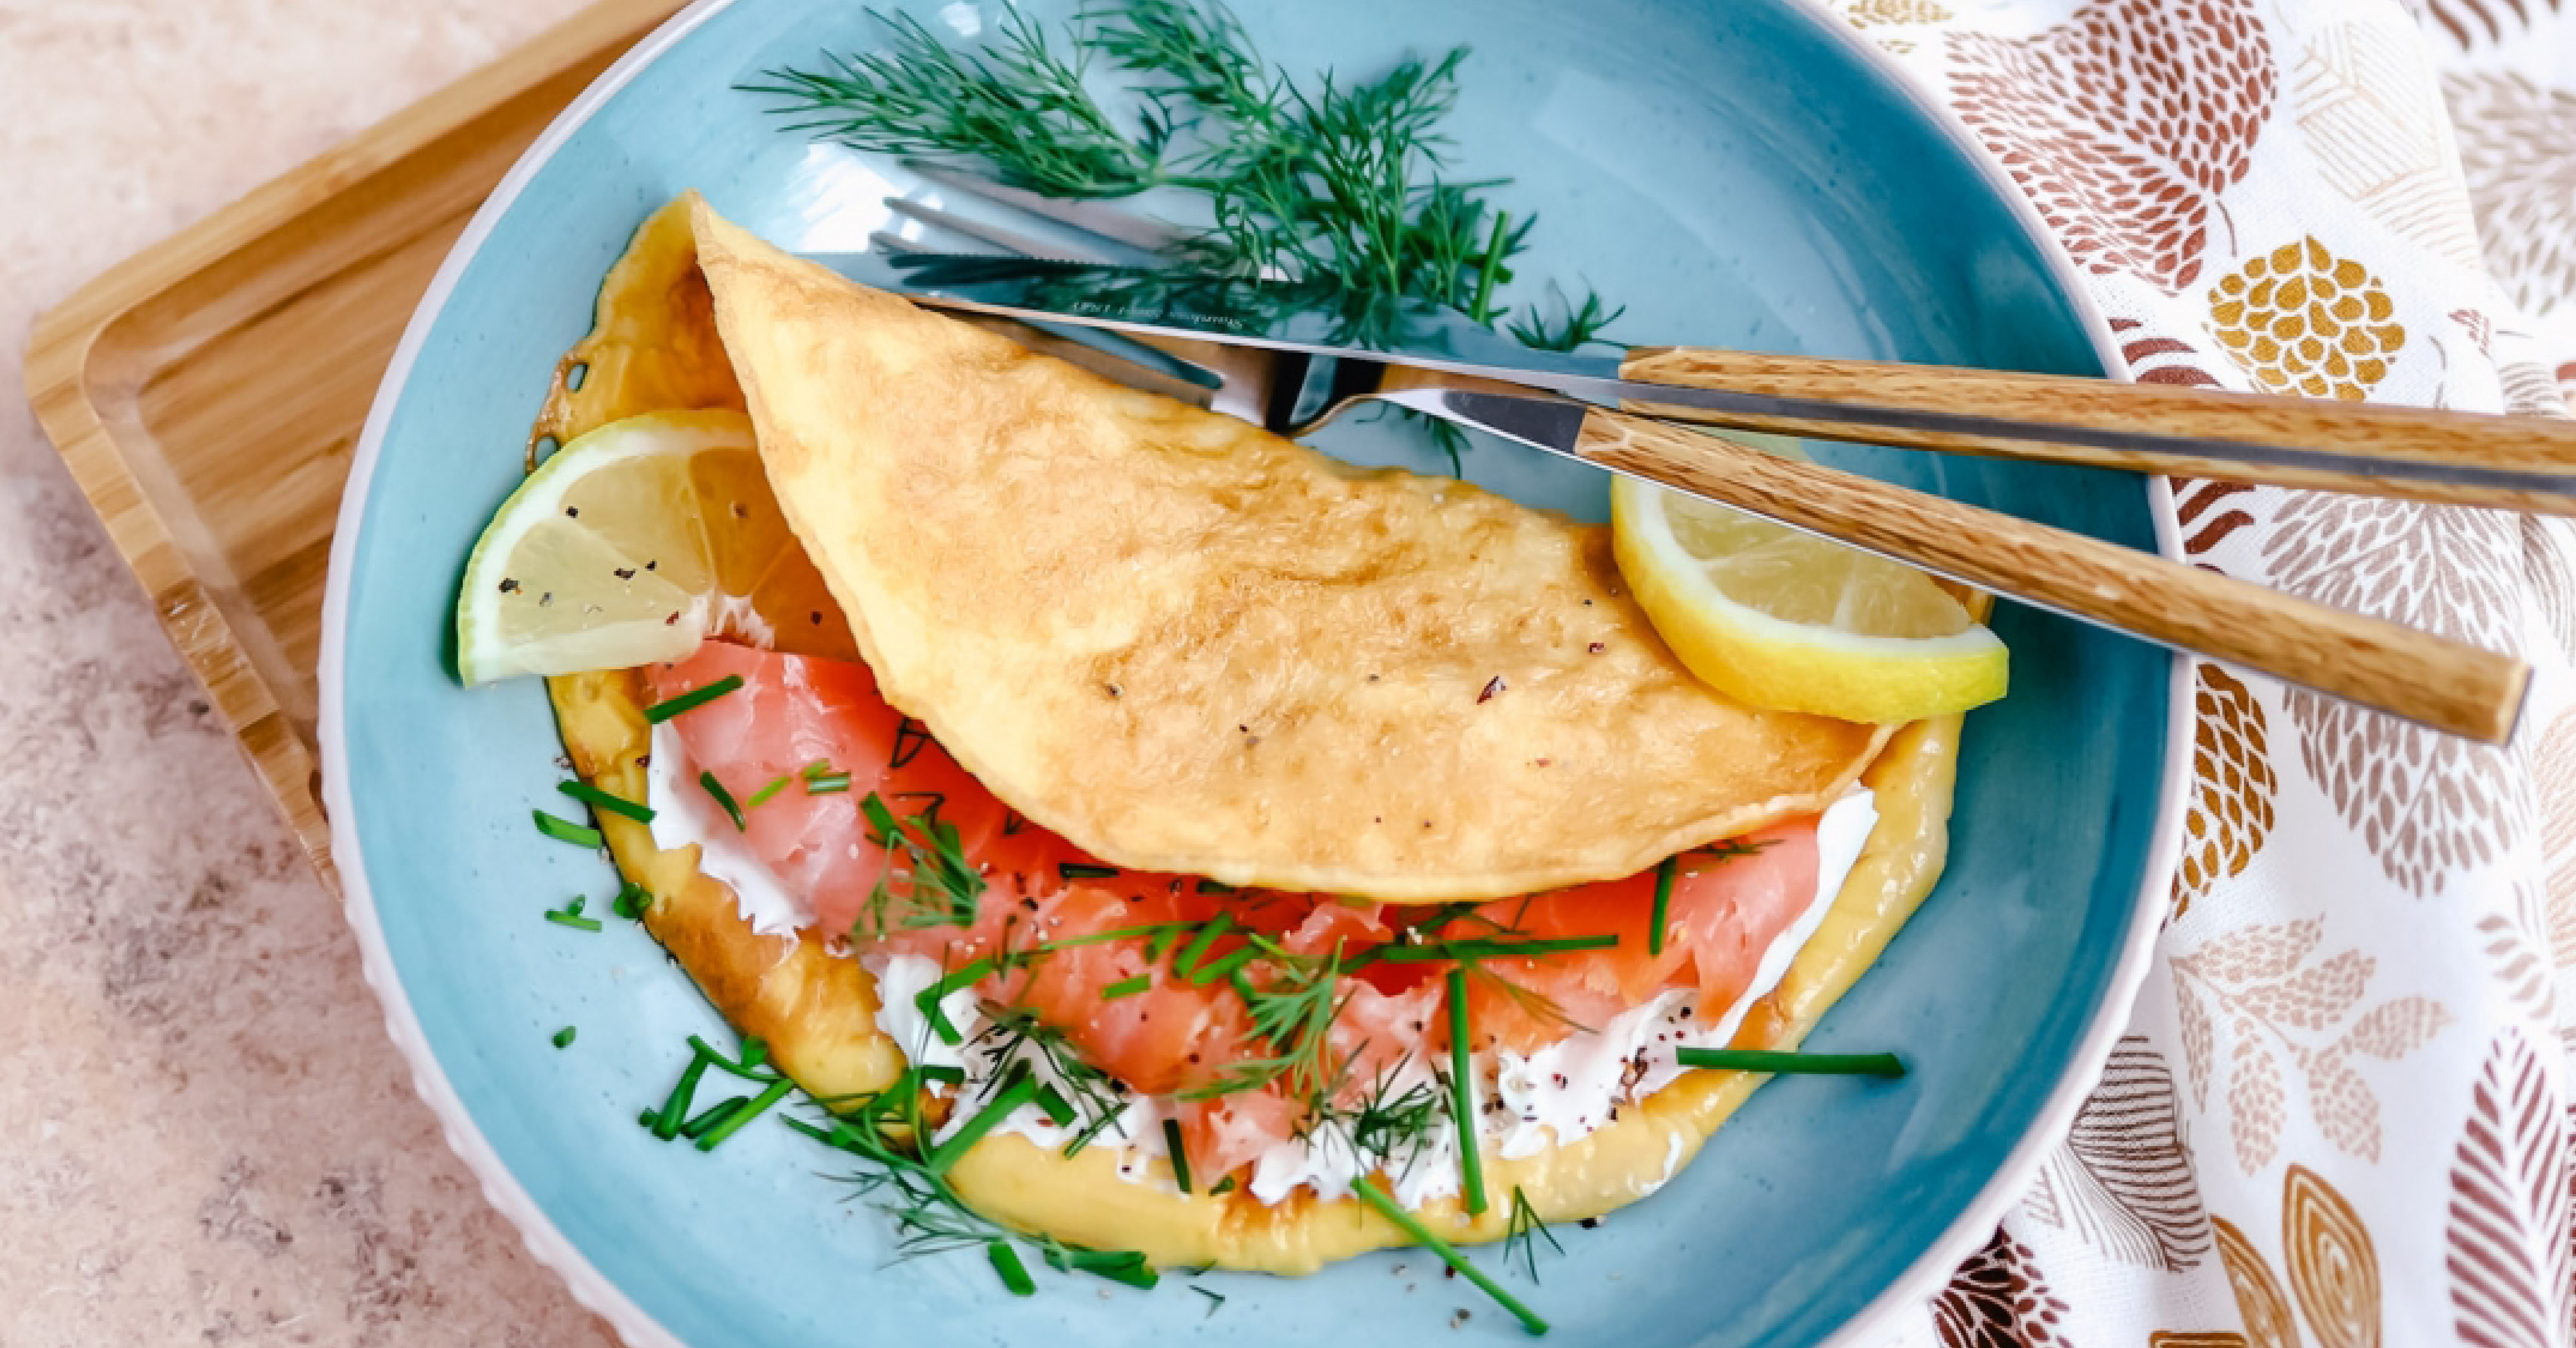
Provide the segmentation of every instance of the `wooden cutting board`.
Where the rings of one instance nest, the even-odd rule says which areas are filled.
[[[601,0],[532,42],[250,194],[206,221],[109,270],[37,320],[26,373],[35,413],[153,603],[169,636],[206,686],[327,885],[338,888],[319,794],[316,673],[327,562],[341,492],[362,425],[403,329],[457,235],[524,149],[596,76],[679,7],[678,0]]]

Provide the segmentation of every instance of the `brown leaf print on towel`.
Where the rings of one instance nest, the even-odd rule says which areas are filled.
[[[2460,179],[2456,148],[2439,86],[2418,33],[2380,20],[2327,24],[2306,38],[2289,78],[2295,120],[2306,139],[2314,172],[2326,183],[2396,235],[2463,269],[2480,265],[2477,230]]]
[[[2265,531],[2262,546],[2276,586],[2337,607],[2371,613],[2493,649],[2512,649],[2521,623],[2512,588],[2524,566],[2514,517],[2498,512],[2301,492],[2289,494]],[[2361,838],[2386,876],[2418,896],[2439,895],[2453,873],[2497,857],[2520,838],[2531,810],[2527,778],[2508,751],[2478,746],[2314,694],[2291,690],[2284,707],[2300,733],[2299,761]]]
[[[2457,1339],[2478,1348],[2551,1348],[2570,1324],[2571,1241],[2576,1243],[2566,1116],[2539,1055],[2520,1034],[2508,1028],[2489,1048],[2454,1158],[2446,1250]]]
[[[2464,50],[2472,50],[2481,44],[2521,34],[2535,15],[2556,9],[2559,0],[2410,0],[2410,4]]]
[[[2300,1348],[2302,1340],[2285,1291],[2263,1256],[2240,1229],[2226,1219],[2212,1215],[2212,1225],[2216,1246],[2245,1327],[2244,1340],[2253,1348]]]
[[[2196,718],[2193,758],[2194,792],[2186,815],[2183,856],[2176,875],[2173,913],[2178,917],[2220,880],[2242,874],[2271,831],[2277,782],[2269,761],[2265,713],[2244,682],[2213,664],[2197,669]]]
[[[2457,137],[2463,175],[2480,223],[2485,262],[2496,282],[2524,309],[2538,314],[2576,294],[2576,93],[2544,86],[2515,71],[2450,70],[2441,77]]]
[[[2290,1285],[2312,1334],[2323,1348],[2377,1348],[2381,1341],[2381,1287],[2374,1247],[2365,1225],[2350,1205],[2320,1174],[2293,1163],[2284,1175],[2283,1250]]]
[[[1961,1265],[1950,1282],[1931,1302],[1934,1326],[1943,1348],[2065,1348],[2068,1344],[2059,1323],[2070,1307],[2047,1288],[2031,1250],[1999,1228],[1984,1248]]]
[[[2186,554],[2196,558],[2215,548],[2238,530],[2254,524],[2256,519],[2233,498],[2255,492],[2254,486],[2239,483],[2175,478],[2170,479],[2177,499],[2177,521],[2184,533],[2183,541]]]
[[[2547,1023],[2554,1016],[2553,963],[2546,945],[2547,918],[2542,888],[2526,875],[2514,882],[2512,910],[2507,913],[2490,913],[2478,918],[2476,929],[2490,982],[2503,991],[2508,1002],[2524,1014]]]
[[[2545,866],[2542,930],[2553,970],[2576,968],[2576,709],[2554,718],[2542,736],[2533,757],[2533,775],[2543,814],[2541,836]]]
[[[2026,38],[1952,32],[1951,102],[1961,117],[2012,175],[2077,261],[2097,274],[2131,272],[2172,294],[2198,278],[2222,192],[2245,176],[2255,141],[2272,110],[2277,80],[2271,46],[2249,0],[2089,0],[2066,22]]]
[[[2202,352],[2185,340],[2146,332],[2142,321],[2129,318],[2109,319],[2110,330],[2121,340],[2121,356],[2132,378],[2138,383],[2157,383],[2184,386],[2215,386],[2221,382],[2204,367]]]
[[[2576,559],[2576,530],[2561,522],[2536,515],[2524,515],[2521,520],[2523,575],[2538,603],[2550,635],[2567,658],[2576,662]],[[2554,799],[2544,793],[2544,804]]]
[[[2412,1055],[2451,1021],[2446,1009],[2423,997],[2397,997],[2359,1012],[2377,963],[2357,948],[2311,960],[2322,939],[2323,918],[2252,926],[2225,933],[2169,961],[2194,1101],[2205,1106],[2214,1082],[2219,1021],[2227,1024],[2228,1058],[2223,1098],[2234,1155],[2244,1174],[2255,1174],[2275,1159],[2294,1072],[2318,1130],[2337,1148],[2366,1160],[2378,1160],[2381,1146],[2381,1102],[2354,1062],[2357,1056],[2392,1061]]]
[[[2089,1245],[2127,1263],[2174,1272],[2193,1267],[2208,1253],[2211,1237],[2189,1154],[2182,1140],[2178,1101],[2171,1068],[2145,1037],[2128,1035],[2115,1047],[2101,1081],[2082,1107],[2065,1143],[2046,1160],[2024,1210],[2037,1218],[2073,1231]]]

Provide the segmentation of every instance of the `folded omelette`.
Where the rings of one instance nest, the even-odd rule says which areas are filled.
[[[1422,902],[1499,897],[1635,874],[1680,851],[1821,809],[1860,782],[1876,792],[1878,821],[1818,930],[1734,1035],[1738,1047],[1791,1048],[1878,954],[1939,876],[1960,718],[1883,729],[1742,708],[1697,684],[1661,644],[1618,580],[1605,530],[1528,509],[1455,481],[1355,470],[1240,422],[1129,390],[784,255],[685,197],[649,220],[604,285],[596,330],[569,354],[535,435],[565,439],[630,414],[695,407],[747,407],[779,502],[838,601],[880,690],[1013,808],[1107,860],[1234,883]],[[828,932],[759,935],[691,847],[660,851],[643,825],[601,817],[619,866],[656,896],[645,923],[738,1030],[764,1038],[780,1066],[822,1099],[884,1090],[905,1058],[879,1026],[875,981]],[[1410,1237],[1351,1198],[1261,1204],[1247,1192],[1183,1194],[1130,1182],[1105,1148],[1068,1157],[1011,1134],[979,1142],[952,1173],[959,1193],[996,1220],[1085,1246],[1141,1250],[1152,1263],[1297,1272]],[[1492,1165],[1489,1182],[1551,1221],[1594,1216],[1651,1193],[1715,1130],[1760,1078],[1705,1070],[1686,1074],[1579,1140]],[[640,671],[602,671],[549,681],[566,743],[582,776],[631,800],[645,797],[648,683]],[[1435,1198],[1416,1215],[1453,1241],[1500,1239],[1508,1216]]]

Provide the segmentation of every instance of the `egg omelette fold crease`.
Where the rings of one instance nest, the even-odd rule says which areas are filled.
[[[646,827],[620,815],[598,820],[621,872],[654,895],[642,920],[737,1032],[766,1039],[773,1060],[816,1098],[848,1098],[887,1088],[903,1070],[904,1054],[876,1025],[875,982],[855,958],[832,952],[814,930],[791,937],[755,933],[726,885],[703,872],[695,845],[659,850]],[[1273,1207],[1242,1192],[1185,1195],[1122,1177],[1109,1148],[1067,1158],[1012,1134],[979,1142],[951,1172],[956,1189],[979,1212],[1023,1231],[1096,1247],[1138,1250],[1159,1267],[1199,1266],[1294,1274],[1413,1238],[1355,1198],[1320,1201],[1304,1193]],[[1859,774],[1876,795],[1879,820],[1820,928],[1734,1036],[1736,1047],[1792,1049],[1883,950],[1936,882],[1944,861],[1961,717],[1896,727]],[[533,436],[570,437],[642,412],[744,406],[744,392],[716,352],[713,296],[700,266],[692,199],[686,197],[648,219],[603,285],[594,331],[566,355]],[[1543,1221],[1581,1220],[1628,1205],[1664,1185],[1764,1078],[1740,1072],[1689,1072],[1584,1139],[1489,1164],[1488,1185],[1520,1190]],[[641,671],[613,670],[550,678],[549,691],[573,766],[586,781],[629,799],[645,799],[651,733],[642,713],[650,699]],[[1500,1207],[1471,1216],[1453,1199],[1436,1200],[1413,1213],[1436,1233],[1458,1243],[1502,1240],[1509,1219]],[[803,653],[849,658],[836,641]],[[801,634],[783,625],[781,646],[794,650]]]

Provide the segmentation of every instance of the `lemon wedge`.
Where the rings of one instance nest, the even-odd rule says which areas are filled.
[[[1612,486],[1614,550],[1621,572],[1659,634],[1694,673],[1717,690],[1752,707],[1813,713],[1856,722],[1899,723],[1962,711],[2002,697],[2007,685],[2007,648],[1955,598],[1920,571],[1723,506],[1622,476]],[[1773,437],[1730,436],[1778,452]]]
[[[457,673],[469,686],[521,674],[556,675],[686,658],[711,633],[821,652],[848,645],[847,627],[771,496],[748,418],[735,411],[650,413],[605,425],[562,446],[514,491],[486,528],[471,555],[456,607]],[[776,641],[790,627],[798,641]]]

